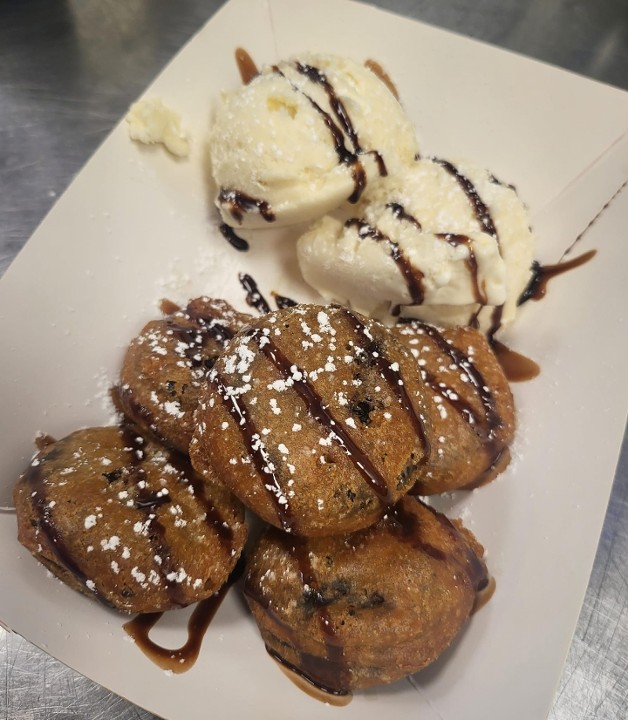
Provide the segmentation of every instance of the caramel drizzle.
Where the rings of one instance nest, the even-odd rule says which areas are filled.
[[[378,62],[372,59],[367,59],[363,64],[383,82],[397,100],[399,101],[400,99],[399,93],[394,83],[388,74]]]
[[[491,342],[492,349],[503,370],[506,377],[510,382],[520,382],[530,380],[536,377],[540,374],[541,370],[540,366],[534,361],[527,357],[511,349],[499,341],[493,338]]]

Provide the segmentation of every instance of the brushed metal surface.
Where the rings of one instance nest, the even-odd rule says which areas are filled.
[[[132,101],[165,64],[221,4],[216,0],[5,0],[0,3],[0,276],[41,220]],[[459,32],[575,71],[628,90],[628,2],[622,0],[380,0],[371,4]],[[587,595],[549,720],[617,720],[628,717],[628,442],[626,437]],[[0,717],[12,720],[95,720],[109,718],[149,720],[154,717],[81,676],[15,635],[0,628]]]

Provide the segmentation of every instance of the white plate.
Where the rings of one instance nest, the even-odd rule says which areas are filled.
[[[36,430],[60,436],[78,427],[109,421],[102,394],[115,378],[126,343],[156,311],[159,297],[182,301],[201,292],[222,296],[246,309],[237,271],[250,271],[268,296],[272,290],[303,300],[312,298],[296,275],[292,246],[268,239],[260,249],[238,254],[218,234],[204,172],[204,139],[212,102],[220,89],[238,84],[233,49],[243,45],[260,64],[308,49],[377,59],[395,80],[427,153],[471,158],[517,186],[529,206],[540,241],[539,258],[554,262],[628,177],[628,95],[541,64],[364,6],[339,0],[296,3],[290,0],[231,0],[183,50],[148,91],[180,111],[194,141],[190,159],[177,163],[159,148],[142,149],[129,142],[124,124],[117,127],[44,221],[0,283],[0,458],[0,506],[9,503],[12,486],[29,458]],[[187,674],[167,678],[126,639],[120,617],[93,604],[49,577],[16,542],[14,516],[0,514],[0,619],[17,632],[86,675],[165,718],[192,720],[212,713],[222,717],[316,718],[331,712],[348,719],[379,720],[383,714],[449,720],[543,718],[548,709],[583,598],[605,510],[623,432],[628,395],[624,366],[627,348],[625,269],[628,265],[628,192],[620,192],[579,244],[600,249],[593,262],[551,283],[548,299],[525,305],[508,342],[541,363],[542,376],[515,389],[520,425],[511,468],[491,486],[450,500],[452,514],[462,514],[488,550],[489,565],[497,580],[497,593],[441,661],[409,681],[357,695],[347,708],[333,711],[297,690],[268,657],[241,600],[231,592],[209,630],[197,665]],[[172,612],[155,638],[180,645],[186,614]]]

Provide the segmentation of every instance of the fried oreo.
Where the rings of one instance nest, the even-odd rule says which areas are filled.
[[[213,472],[252,510],[268,522],[287,531],[312,536],[350,532],[373,524],[416,483],[420,470],[429,458],[431,430],[423,384],[410,353],[380,324],[337,306],[300,305],[261,317],[229,341],[209,375],[207,390],[196,414],[197,428],[189,450],[192,463],[199,472]]]
[[[396,325],[392,331],[412,354],[430,397],[429,404],[434,430],[434,441],[429,461],[423,468],[422,476],[412,492],[427,495],[461,489],[470,489],[487,483],[506,467],[510,459],[509,446],[515,434],[515,414],[513,397],[506,377],[485,336],[479,331],[469,327],[439,329],[418,320]]]
[[[488,571],[482,559],[483,549],[469,532],[460,528],[416,498],[407,496],[373,527],[345,536],[321,538],[298,538],[272,528],[263,535],[250,553],[244,593],[270,655],[317,687],[336,695],[379,684],[392,682],[418,671],[435,660],[457,635],[473,611],[479,593],[489,587]]]
[[[210,596],[224,584],[239,558],[247,535],[242,505],[221,486],[203,480],[194,473],[187,458],[144,437],[129,426],[89,428],[77,431],[58,441],[50,439],[42,446],[17,484],[14,494],[18,523],[18,540],[48,569],[71,587],[123,612],[155,612],[184,606]]]
[[[161,441],[187,454],[194,427],[193,417],[205,376],[228,340],[249,321],[250,316],[238,312],[223,300],[200,297],[190,301],[185,310],[176,310],[162,319],[149,322],[130,344],[123,363],[116,399],[121,410],[136,424]]]

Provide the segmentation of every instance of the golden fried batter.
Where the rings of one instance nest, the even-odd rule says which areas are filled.
[[[198,404],[199,392],[204,383],[204,379],[227,340],[249,321],[250,316],[237,312],[226,301],[201,297],[190,301],[185,310],[178,310],[161,319],[149,322],[131,343],[125,357],[117,390],[118,405],[128,418],[158,439],[182,452],[187,453],[194,427],[193,415]]]
[[[513,397],[505,375],[485,336],[477,330],[467,327],[440,329],[419,321],[395,325],[392,331],[413,355],[429,396],[428,404],[433,424],[435,438],[429,462],[422,469],[422,475],[413,492],[425,495],[475,487],[486,483],[506,467],[510,458],[508,447],[513,438],[515,430],[515,415]]]
[[[250,554],[245,586],[246,597],[268,650],[275,658],[318,686],[336,694],[394,681],[415,672],[434,661],[453,640],[473,611],[477,593],[488,585],[488,574],[482,558],[483,550],[468,531],[458,529],[447,518],[408,495],[375,526],[347,536],[320,538],[298,538],[272,528],[261,537]]]
[[[198,472],[212,471],[254,512],[273,525],[302,535],[326,535],[350,531],[369,526],[416,483],[420,469],[429,456],[431,429],[426,410],[423,385],[412,357],[384,326],[336,306],[301,305],[262,316],[230,341],[210,372],[206,396],[202,399],[197,412],[197,428],[189,453]]]
[[[14,497],[18,521],[18,539],[39,560],[69,586],[124,612],[153,612],[184,606],[211,595],[223,585],[238,560],[246,538],[243,507],[221,486],[204,481],[194,473],[187,458],[143,437],[130,426],[91,428],[77,431],[58,441],[51,440],[37,453],[15,488]]]

